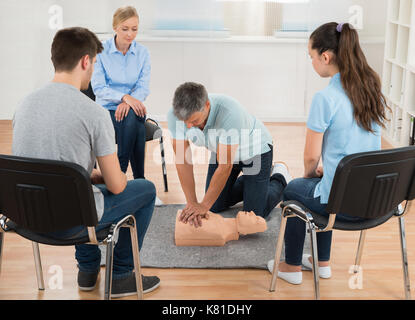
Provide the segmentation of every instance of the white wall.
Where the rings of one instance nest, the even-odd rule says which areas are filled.
[[[353,15],[349,10],[352,6],[360,6],[363,10],[363,28],[360,32],[361,36],[368,37],[383,37],[385,33],[386,22],[387,0],[311,0],[307,6],[300,4],[283,4],[283,23],[299,23],[306,21],[309,29],[313,30],[318,26],[324,23],[333,21],[338,22],[348,22]]]
[[[316,90],[324,86],[325,82],[315,78],[306,60],[297,60],[298,56],[307,52],[295,45],[233,43],[207,44],[154,41],[143,43],[148,45],[152,55],[153,71],[151,83],[152,92],[147,102],[152,105],[154,115],[163,115],[169,107],[173,90],[183,79],[206,82],[212,91],[227,93],[236,96],[254,114],[263,119],[271,119],[275,114],[275,105],[270,110],[269,105],[276,98],[282,108],[277,106],[277,118],[299,115],[300,108],[306,113],[309,96]],[[63,8],[63,27],[76,26],[84,26],[96,32],[111,32],[112,15],[115,9],[126,4],[136,6],[140,15],[140,34],[146,33],[152,28],[156,14],[155,0],[0,0],[0,33],[2,41],[0,53],[0,69],[2,73],[0,80],[0,119],[12,119],[16,107],[22,98],[35,89],[40,87],[53,77],[53,69],[50,59],[50,47],[55,31],[48,28],[50,16],[48,12],[49,7],[56,4]],[[361,4],[365,11],[365,28],[361,34],[384,37],[386,0],[311,0],[312,16],[319,21],[337,19],[344,14],[350,4]],[[382,72],[383,46],[377,44],[364,46],[370,62],[380,74]],[[301,100],[300,94],[292,95],[303,88]],[[296,106],[297,110],[292,110],[290,106]],[[262,109],[258,107],[258,103],[262,103]],[[284,77],[290,80],[284,82]]]

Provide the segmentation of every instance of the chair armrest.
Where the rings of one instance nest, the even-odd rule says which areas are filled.
[[[147,118],[146,121],[150,121],[154,123],[156,126],[160,128],[159,123],[155,120],[151,118]]]
[[[0,232],[7,232],[13,229],[9,227],[7,225],[6,219],[7,221],[7,217],[1,214],[0,215]]]
[[[289,200],[281,203],[280,206],[283,210],[284,215],[289,215],[290,212],[298,216],[304,220],[306,221],[308,220],[307,216],[307,212],[311,210],[306,208],[303,204],[297,201],[293,200]]]
[[[301,203],[294,200],[289,201],[281,202],[280,206],[283,210],[284,217],[291,213],[297,216],[301,219],[306,222],[312,222],[314,225],[314,219],[310,210]],[[317,231],[325,232],[332,230],[336,219],[336,214],[330,214],[326,227],[316,227]]]

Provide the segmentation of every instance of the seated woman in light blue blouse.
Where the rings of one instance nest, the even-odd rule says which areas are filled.
[[[315,71],[322,77],[331,77],[330,84],[323,90],[314,95],[307,123],[307,131],[304,158],[305,173],[303,178],[292,180],[284,190],[283,201],[294,200],[301,202],[312,211],[327,216],[326,208],[336,168],[341,159],[350,154],[381,149],[381,130],[386,119],[385,113],[386,101],[381,91],[381,83],[379,77],[368,64],[360,46],[357,31],[349,24],[339,24],[332,22],[321,26],[311,34],[309,45],[309,53]],[[292,284],[300,284],[302,280],[302,266],[311,271],[311,255],[303,255],[306,225],[301,219],[292,218],[287,220],[285,236],[285,261],[279,264],[278,276]],[[331,270],[329,265],[332,236],[332,231],[317,233],[317,239],[319,274],[320,278],[331,278]],[[349,221],[361,219],[343,214],[337,214],[336,219]],[[272,272],[274,260],[268,262],[268,268]],[[318,165],[321,158],[324,168]]]
[[[144,124],[147,112],[143,102],[149,94],[150,69],[151,69],[148,49],[134,41],[138,31],[139,18],[135,8],[128,6],[116,10],[113,17],[113,28],[116,34],[114,37],[104,42],[104,51],[98,55],[91,82],[92,88],[96,97],[96,102],[109,110],[116,134],[116,140],[118,147],[118,156],[122,172],[126,172],[130,161],[134,178],[144,178],[145,129]]]

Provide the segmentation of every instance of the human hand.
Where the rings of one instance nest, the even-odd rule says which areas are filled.
[[[123,102],[122,103],[118,105],[114,115],[116,120],[117,121],[119,122],[123,120],[127,115],[130,109],[130,107],[127,103]]]
[[[140,100],[136,99],[129,95],[125,95],[122,99],[122,101],[126,103],[132,108],[136,115],[141,117],[145,117],[147,113],[146,108],[142,102]]]
[[[320,178],[323,177],[324,171],[323,172],[323,167],[320,166],[316,168],[315,173],[316,177]]]
[[[94,184],[105,184],[105,182],[101,173],[101,172],[95,169],[94,169],[91,174],[91,183]]]
[[[202,220],[203,218],[208,219],[209,217],[208,208],[207,208],[201,204],[197,203],[188,203],[184,209],[182,211],[178,220],[184,223],[190,222],[188,223],[196,228],[202,226]]]

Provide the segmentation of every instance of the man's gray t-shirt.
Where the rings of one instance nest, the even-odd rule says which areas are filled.
[[[73,86],[63,83],[52,82],[27,96],[16,110],[13,121],[13,134],[12,153],[17,156],[29,157],[72,162],[82,166],[91,174],[97,157],[109,155],[116,152],[114,128],[108,111],[97,104]],[[104,197],[98,188],[93,186],[98,219],[102,217],[104,206]]]

